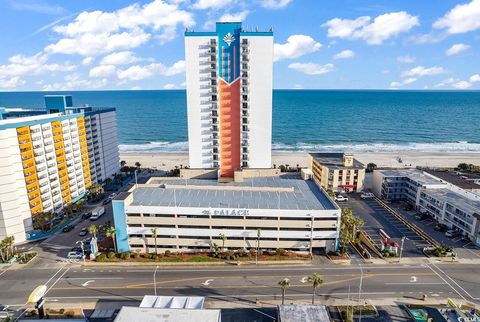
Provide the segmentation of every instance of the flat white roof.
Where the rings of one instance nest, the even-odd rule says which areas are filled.
[[[204,297],[193,297],[171,296],[159,296],[145,295],[140,305],[141,308],[168,308],[191,309],[202,309],[204,304]]]
[[[277,177],[249,178],[242,182],[219,183],[217,180],[195,179],[184,180],[163,178],[156,178],[149,181],[147,186],[139,186],[131,192],[133,199],[129,206],[185,207],[216,208],[272,209],[283,210],[333,210],[337,209],[326,193],[311,180],[303,180],[297,175],[282,175]],[[120,194],[115,200],[124,199],[130,194]]]
[[[381,169],[379,170],[374,170],[382,173],[386,177],[407,177],[423,185],[438,184],[442,184],[442,181],[423,171],[416,169]]]

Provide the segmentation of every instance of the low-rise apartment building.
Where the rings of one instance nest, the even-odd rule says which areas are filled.
[[[413,169],[389,170],[375,170],[373,174],[373,190],[376,196],[382,199],[390,201],[405,201],[415,206],[416,210],[422,213],[426,213],[438,222],[446,225],[451,229],[457,229],[462,235],[467,237],[478,245],[480,245],[480,196],[470,191],[465,190],[455,185],[424,171]]]
[[[26,241],[26,233],[33,229],[33,222],[37,213],[44,212],[59,212],[64,206],[74,202],[85,195],[86,191],[94,183],[101,182],[119,171],[119,159],[114,108],[101,109],[90,107],[73,107],[71,96],[45,96],[46,109],[18,109],[0,108],[0,239],[6,236],[14,236],[16,243]]]
[[[155,238],[152,234],[152,227],[157,229],[157,243],[159,251],[188,252],[212,250],[213,242],[228,249],[254,249],[258,246],[262,249],[273,249],[280,248],[299,251],[307,251],[321,249],[327,252],[337,249],[340,218],[340,210],[322,189],[310,180],[302,180],[299,176],[282,175],[280,176],[247,178],[240,182],[221,183],[216,180],[167,178],[151,178],[146,184],[134,186],[130,191],[119,194],[113,201],[114,220],[117,231],[116,239],[119,252],[130,251],[153,252],[155,247]],[[224,242],[221,237],[221,233],[226,237]]]
[[[311,167],[315,182],[325,189],[334,192],[361,192],[363,188],[365,176],[365,166],[360,162],[354,158],[352,154],[342,153],[311,153]]]

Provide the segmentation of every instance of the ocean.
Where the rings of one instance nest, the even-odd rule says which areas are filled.
[[[351,152],[408,151],[439,152],[480,152],[480,91],[416,91],[336,90],[273,90],[273,151],[347,151]],[[0,106],[9,107],[43,107],[43,94],[72,94],[75,105],[89,104],[93,106],[116,107],[120,148],[121,152],[141,153],[164,152],[183,152],[188,150],[187,137],[186,95],[184,90],[159,91],[88,91],[54,92],[0,92]]]

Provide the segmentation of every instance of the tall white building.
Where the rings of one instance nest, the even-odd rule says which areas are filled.
[[[27,240],[26,233],[32,230],[36,214],[42,212],[59,212],[64,206],[76,201],[85,195],[86,191],[93,183],[101,182],[119,171],[119,158],[115,114],[115,108],[100,109],[89,107],[73,107],[71,96],[45,96],[46,109],[14,109],[0,108],[0,240],[6,236],[14,236],[17,243]]]
[[[233,177],[234,170],[242,167],[249,168],[271,168],[272,90],[273,40],[273,32],[245,31],[239,22],[218,22],[215,32],[198,32],[186,31],[185,36],[187,103],[188,111],[189,157],[190,168],[219,168],[219,177]]]

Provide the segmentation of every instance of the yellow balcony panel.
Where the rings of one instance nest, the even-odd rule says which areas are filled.
[[[34,207],[31,207],[31,213],[35,215],[35,214],[40,213],[43,209],[42,210],[42,206],[41,204]]]
[[[28,183],[32,183],[36,181],[37,179],[36,173],[34,171],[33,173],[29,173],[29,175],[27,176],[25,176],[25,181]]]
[[[30,191],[35,189],[39,189],[38,181],[35,180],[34,182],[26,185],[27,191]]]
[[[23,140],[22,142],[19,142],[19,146],[21,151],[26,150],[31,150],[33,147],[31,141],[27,141]]]
[[[21,153],[21,157],[23,161],[33,158],[34,154],[33,155],[33,151],[29,150],[31,151],[26,151]]]
[[[17,128],[16,131],[17,129],[17,134],[20,135],[30,134],[30,128],[28,126],[24,126],[24,127]]]

